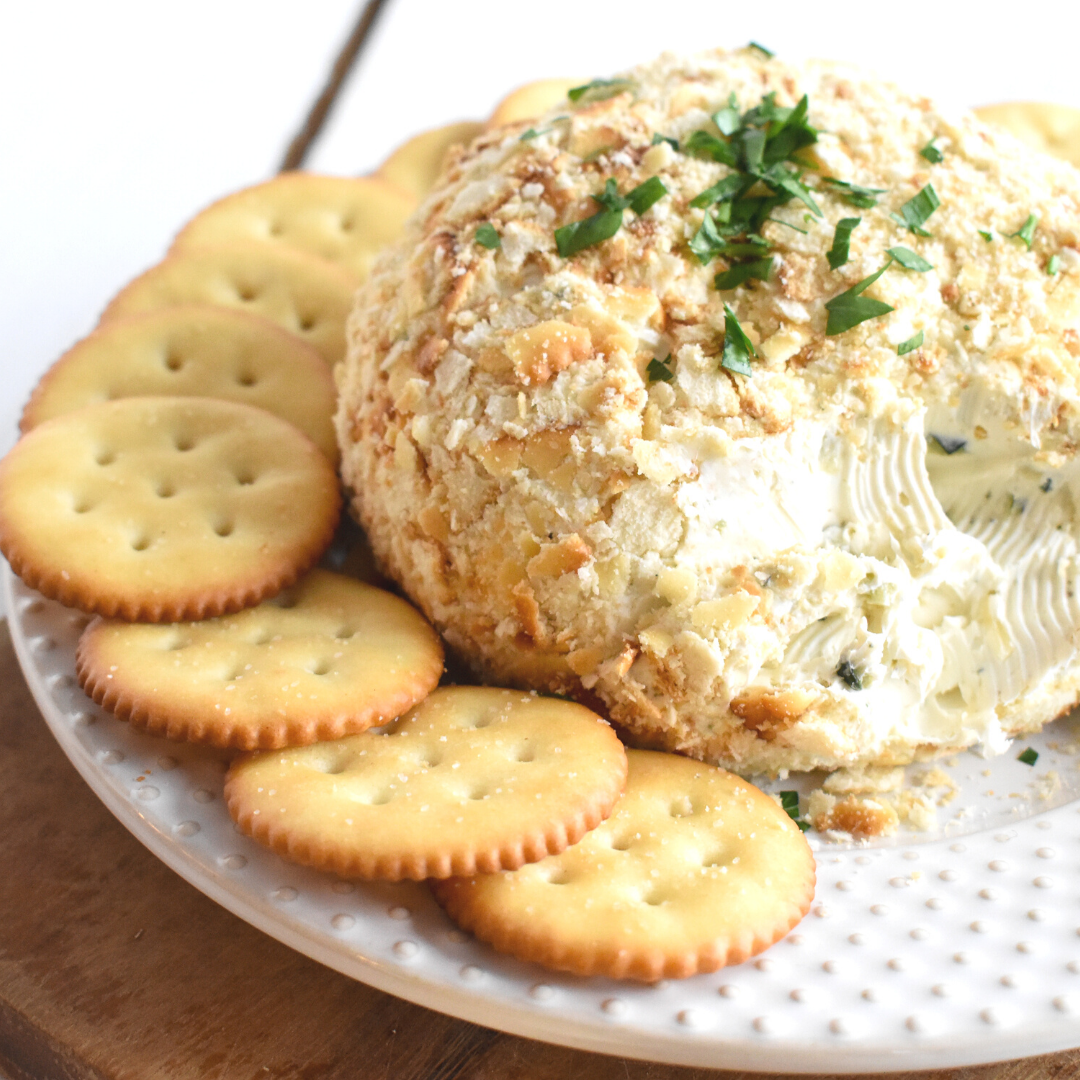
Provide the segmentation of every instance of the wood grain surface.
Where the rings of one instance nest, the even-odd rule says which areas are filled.
[[[350,980],[284,947],[215,905],[154,858],[109,815],[55,745],[18,671],[6,623],[0,622],[0,1074],[8,1080],[340,1080],[695,1080],[736,1074],[649,1064],[556,1047],[498,1033],[412,1005]],[[1004,1064],[916,1075],[974,1080],[1056,1080],[1080,1076],[1080,1051]]]

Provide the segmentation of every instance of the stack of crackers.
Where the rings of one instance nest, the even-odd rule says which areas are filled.
[[[345,316],[377,250],[393,237],[434,180],[448,147],[477,133],[483,125],[463,124],[418,136],[391,157],[376,176],[353,179],[291,173],[222,199],[183,227],[166,258],[122,290],[106,308],[98,328],[61,357],[36,388],[21,418],[22,439],[0,464],[0,549],[23,580],[52,599],[95,615],[77,645],[77,676],[87,694],[118,717],[161,737],[236,749],[226,782],[227,807],[243,831],[287,858],[344,876],[382,880],[427,879],[451,918],[500,950],[571,972],[651,980],[689,975],[746,959],[787,933],[808,909],[814,890],[814,862],[802,832],[774,800],[729,772],[667,754],[625,750],[607,721],[578,703],[492,687],[443,686],[443,643],[419,611],[373,583],[316,566],[335,534],[342,502],[335,465],[333,365],[343,356]],[[498,106],[492,124],[533,116],[573,84],[560,80],[523,88]]]

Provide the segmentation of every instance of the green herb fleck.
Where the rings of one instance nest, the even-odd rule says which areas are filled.
[[[628,79],[594,79],[588,83],[569,90],[567,96],[569,100],[576,103],[580,101],[593,102],[605,100],[631,88],[634,84]]]
[[[924,332],[921,330],[910,338],[898,345],[897,352],[899,356],[905,355],[921,347],[924,342]]]
[[[1012,237],[1021,239],[1025,244],[1028,250],[1030,250],[1033,242],[1034,235],[1039,219],[1037,215],[1030,213],[1024,224],[1017,232],[1009,235]]]
[[[475,242],[488,249],[498,249],[501,245],[501,237],[493,225],[489,222],[485,222],[478,227],[474,235]]]
[[[774,261],[774,257],[770,255],[756,260],[734,264],[727,270],[716,275],[714,279],[714,286],[717,290],[724,291],[733,289],[743,284],[749,280],[758,280],[767,281],[772,271]]]
[[[993,241],[993,234],[991,231],[983,230],[978,230],[979,235],[983,238],[985,242],[989,243]]]
[[[669,383],[673,381],[675,376],[674,372],[670,366],[672,359],[672,354],[669,353],[667,357],[662,361],[655,358],[651,359],[647,366],[647,376],[650,383],[660,381]]]
[[[1017,760],[1029,766],[1034,766],[1040,755],[1033,748],[1029,747],[1017,756]]]
[[[728,105],[712,114],[712,119],[722,133],[730,137],[740,126],[741,120],[735,95],[733,91],[729,96]]]
[[[1049,276],[1053,276],[1057,274],[1060,268],[1060,259],[1059,255],[1055,253],[1049,260],[1046,268],[1046,272]]]
[[[887,253],[898,263],[906,269],[922,273],[933,269],[932,264],[915,252],[905,247],[898,246],[887,249]]]
[[[826,256],[830,266],[834,270],[847,263],[849,259],[850,238],[853,231],[861,222],[862,218],[844,218],[839,221],[835,229],[832,246]]]
[[[862,678],[850,661],[845,659],[838,666],[836,673],[841,680],[852,689],[857,690],[863,690]]]
[[[799,810],[799,794],[795,791],[780,791],[779,796],[781,807],[784,811],[795,823],[799,827],[801,831],[805,832],[810,828],[810,824],[800,817]]]
[[[750,358],[757,355],[753,345],[743,330],[737,318],[727,304],[725,304],[725,338],[721,364],[724,369],[747,377],[751,376]]]
[[[964,449],[968,441],[962,438],[935,434],[932,434],[928,437],[935,442],[946,455],[952,455]]]
[[[891,258],[881,269],[824,304],[829,313],[826,330],[826,336],[835,336],[863,322],[887,314],[895,309],[890,305],[861,295],[866,289],[880,278],[893,262]]]
[[[769,222],[777,224],[793,230],[803,235],[807,235],[808,231],[788,222],[775,218],[770,217],[765,219],[765,222]],[[806,218],[810,218],[810,215],[805,215]]]
[[[754,41],[749,41],[748,47],[756,50],[762,54],[767,58],[772,58],[776,55],[764,46]]]
[[[940,200],[931,183],[927,184],[914,196],[902,205],[899,216],[890,215],[896,220],[918,235],[925,236],[931,235],[921,228],[929,218],[940,205]]]
[[[731,144],[718,138],[707,131],[699,130],[692,133],[685,143],[686,151],[699,157],[703,156],[734,168],[737,164],[737,155]]]
[[[567,258],[589,247],[594,246],[613,236],[621,226],[624,210],[630,208],[638,215],[642,214],[668,191],[658,177],[653,177],[632,189],[626,196],[619,195],[616,180],[608,178],[603,191],[592,197],[603,209],[587,218],[555,230],[556,246],[561,257]]]
[[[1040,486],[1040,490],[1045,493],[1049,493],[1053,487],[1053,481],[1051,477],[1047,477]]]
[[[530,127],[519,137],[519,141],[524,142],[537,138],[542,132],[538,131],[534,128]]]
[[[670,137],[664,136],[659,133],[654,133],[652,138],[651,145],[657,145],[663,143],[668,144],[674,151],[678,152],[680,148],[679,143],[676,139]]]
[[[700,193],[690,202],[690,206],[697,208],[706,208],[718,202],[729,201],[736,198],[751,187],[754,182],[752,178],[749,180],[738,173],[731,173]]]
[[[929,162],[934,164],[941,163],[944,159],[944,154],[934,145],[937,139],[931,139],[919,152],[920,156]]]
[[[837,189],[837,194],[850,205],[865,209],[871,208],[877,205],[878,196],[885,193],[887,189],[876,189],[864,187],[829,177],[825,177],[823,182]]]

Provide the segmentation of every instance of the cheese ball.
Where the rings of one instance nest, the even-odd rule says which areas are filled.
[[[751,49],[660,60],[589,85],[539,119],[486,132],[452,160],[398,243],[381,256],[352,313],[336,419],[344,477],[377,556],[480,678],[571,695],[608,714],[630,741],[716,762],[745,773],[894,764],[977,745],[993,752],[1071,708],[1080,693],[1078,568],[1080,285],[1080,173],[965,115],[948,116],[927,101],[828,61],[792,66]]]

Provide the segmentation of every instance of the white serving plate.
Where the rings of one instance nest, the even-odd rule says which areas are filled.
[[[1080,725],[1063,720],[1029,742],[1041,755],[1035,769],[1016,761],[1016,747],[993,761],[962,754],[951,772],[963,787],[938,834],[908,834],[880,844],[818,847],[818,888],[813,910],[791,936],[754,961],[708,975],[650,986],[565,976],[502,957],[453,928],[422,885],[355,884],[287,863],[236,831],[221,800],[226,754],[146,736],[94,706],[74,682],[74,649],[86,616],[39,597],[3,566],[3,587],[15,649],[33,694],[61,748],[109,810],[150,850],[200,891],[274,938],[353,978],[416,1003],[506,1032],[588,1050],[684,1065],[792,1072],[865,1072],[969,1065],[1080,1046],[1080,760],[1075,749]],[[1047,772],[1056,771],[1061,786],[1047,798],[1038,798],[1054,786]]]

